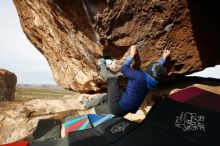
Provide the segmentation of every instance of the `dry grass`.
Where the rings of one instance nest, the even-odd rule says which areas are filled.
[[[16,101],[24,101],[34,99],[59,99],[64,97],[62,96],[69,95],[75,95],[76,93],[76,92],[64,90],[62,89],[54,89],[42,87],[17,87],[16,90],[15,97]]]

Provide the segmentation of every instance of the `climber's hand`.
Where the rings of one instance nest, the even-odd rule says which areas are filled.
[[[164,50],[162,57],[165,61],[166,59],[170,54],[170,50]]]
[[[136,46],[134,45],[133,44],[130,48],[130,56],[133,58],[135,56],[136,52]]]

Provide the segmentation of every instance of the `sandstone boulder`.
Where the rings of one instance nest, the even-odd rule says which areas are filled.
[[[27,37],[32,43],[46,58],[50,66],[57,84],[67,89],[83,92],[88,92],[97,91],[105,87],[105,83],[101,77],[95,64],[98,58],[102,56],[110,56],[116,60],[116,71],[127,55],[129,46],[142,40],[143,48],[138,49],[138,55],[135,62],[141,62],[141,68],[145,69],[149,62],[159,58],[163,49],[171,49],[171,57],[166,65],[171,76],[190,74],[194,72],[202,70],[207,67],[216,65],[220,63],[219,52],[220,45],[218,42],[220,31],[219,27],[220,23],[219,18],[218,6],[217,2],[209,1],[174,0],[170,1],[150,0],[76,0],[37,0],[33,1],[25,0],[13,0],[19,15],[22,27]]]
[[[0,69],[0,101],[9,100],[10,100],[10,101],[15,99],[15,94],[17,79],[16,75],[13,73],[4,69]]]

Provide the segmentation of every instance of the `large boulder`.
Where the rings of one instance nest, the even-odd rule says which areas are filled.
[[[181,0],[164,1],[156,0],[82,0],[36,0],[32,1],[26,0],[13,0],[19,15],[22,27],[27,37],[32,43],[46,58],[51,68],[57,84],[67,89],[84,92],[98,91],[102,88],[106,88],[105,83],[101,77],[95,64],[98,58],[104,55],[117,59],[115,72],[128,54],[129,46],[143,40],[143,48],[139,49],[137,59],[141,64],[141,68],[145,69],[149,62],[159,58],[163,49],[171,49],[171,56],[167,64],[169,75],[173,76],[189,74],[202,70],[207,67],[216,65],[220,63],[218,36],[220,33],[220,25],[217,1]]]
[[[4,69],[0,69],[0,101],[10,100],[11,101],[15,99],[15,94],[17,79],[16,75],[13,73]]]

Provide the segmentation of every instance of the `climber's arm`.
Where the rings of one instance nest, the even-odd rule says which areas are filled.
[[[138,71],[132,69],[130,66],[134,57],[136,53],[136,48],[133,44],[133,46],[131,46],[130,51],[130,56],[127,57],[127,58],[121,67],[120,70],[123,75],[129,78],[135,78],[137,75]]]
[[[170,54],[170,50],[164,50],[164,51],[161,58],[160,57],[159,63],[160,65],[164,65],[164,63],[165,63],[167,58]]]

